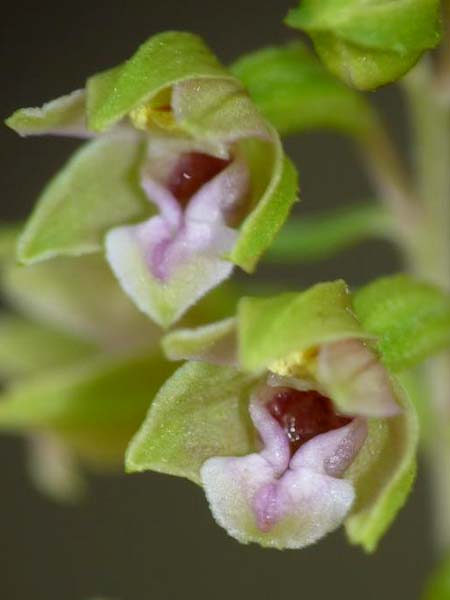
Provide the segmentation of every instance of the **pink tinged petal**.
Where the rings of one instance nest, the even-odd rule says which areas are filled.
[[[342,477],[353,461],[366,439],[368,431],[366,419],[362,418],[355,418],[352,422],[345,426],[317,436],[309,441],[297,450],[290,462],[290,469],[303,468],[308,468],[320,473],[326,474],[335,477]]]
[[[249,171],[244,161],[236,159],[218,175],[201,187],[199,191],[192,197],[186,209],[185,214],[187,220],[205,221],[212,223],[225,223],[234,221],[233,217],[242,212],[243,204],[247,200],[250,188],[250,176]]]
[[[105,243],[107,260],[124,290],[141,310],[159,324],[165,327],[176,321],[187,309],[212,288],[216,286],[231,274],[233,267],[231,263],[221,259],[217,252],[233,242],[228,235],[220,230],[215,237],[213,232],[209,231],[208,235],[198,229],[188,231],[174,241],[169,241],[170,229],[161,217],[154,217],[144,224],[113,229],[107,234]],[[212,238],[217,245],[208,246],[206,242]],[[155,236],[149,239],[149,235]]]
[[[202,481],[214,518],[231,536],[244,543],[255,542],[265,546],[280,548],[301,548],[313,543],[339,526],[350,510],[354,500],[353,486],[349,481],[314,472],[308,468],[298,468],[294,470],[287,470],[281,478],[277,479],[273,469],[260,455],[254,454],[240,458],[213,458],[206,461],[201,470]]]
[[[324,345],[319,351],[317,367],[317,378],[320,383],[336,401],[341,408],[350,414],[356,414],[368,417],[386,417],[393,416],[402,412],[396,400],[396,395],[394,385],[386,369],[382,364],[374,351],[359,340],[349,339]]]
[[[351,463],[366,439],[367,429],[364,419],[356,419],[346,426],[317,436],[302,446],[289,461],[289,443],[281,427],[264,407],[270,392],[262,387],[252,399],[250,407],[251,416],[265,447],[260,453],[238,458],[213,458],[206,461],[201,470],[202,482],[215,519],[233,537],[242,542],[256,542],[262,545],[279,548],[301,548],[313,543],[340,525],[351,509],[355,496],[352,482],[340,478]]]
[[[167,188],[162,184],[157,181],[150,176],[149,172],[144,170],[141,179],[141,184],[143,189],[150,201],[156,205],[160,211],[160,216],[169,224],[176,228],[180,227],[182,220],[183,212],[178,202]]]

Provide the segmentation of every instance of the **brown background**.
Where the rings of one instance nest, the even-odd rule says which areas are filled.
[[[264,600],[284,598],[395,599],[417,599],[421,583],[432,561],[429,537],[425,478],[422,473],[411,500],[373,558],[364,556],[360,550],[347,546],[340,531],[314,547],[300,552],[280,552],[238,545],[213,523],[201,490],[186,481],[155,474],[93,478],[91,498],[77,508],[54,505],[36,493],[26,477],[22,440],[0,438],[0,598],[6,600],[82,600],[97,594],[122,600],[240,598]],[[225,62],[249,50],[295,37],[281,22],[290,2],[273,0],[197,0],[148,2],[43,2],[10,3],[1,11],[1,111],[4,117],[19,106],[35,105],[83,85],[84,77],[127,58],[144,39],[156,32],[168,29],[184,29],[202,33]],[[304,213],[366,198],[370,191],[352,146],[341,139],[325,134],[310,134],[286,143],[301,172]],[[24,141],[3,127],[0,131],[1,165],[1,216],[6,221],[27,215],[39,190],[77,143],[60,139],[31,139]],[[356,285],[369,277],[399,269],[395,252],[379,243],[368,243],[324,264],[282,268],[262,267],[259,276],[289,281],[289,287],[301,287],[320,279],[343,276]],[[381,106],[400,143],[406,148],[402,99],[392,88],[374,94],[373,100]]]

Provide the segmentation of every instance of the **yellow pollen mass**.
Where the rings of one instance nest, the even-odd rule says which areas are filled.
[[[150,104],[142,105],[130,111],[129,116],[133,124],[137,129],[145,131],[152,129],[155,125],[163,129],[171,131],[177,129],[178,126],[170,106],[153,106]]]
[[[316,348],[304,351],[298,351],[291,354],[286,358],[275,360],[269,367],[270,371],[283,377],[304,378],[308,378],[314,375],[318,350]]]

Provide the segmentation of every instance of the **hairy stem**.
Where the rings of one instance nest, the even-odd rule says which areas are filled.
[[[418,225],[416,237],[409,260],[410,267],[418,276],[431,281],[450,291],[450,97],[442,93],[441,78],[443,73],[432,68],[431,62],[424,61],[407,79],[406,87],[414,136],[414,144],[417,184],[417,188],[423,210],[423,216]],[[432,360],[427,367],[426,375],[432,413],[433,432],[428,450],[434,508],[434,533],[436,548],[439,552],[449,551],[450,544],[450,352]]]

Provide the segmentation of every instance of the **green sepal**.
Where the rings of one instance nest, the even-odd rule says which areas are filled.
[[[423,596],[420,596],[422,600],[450,600],[450,555],[446,555],[439,563],[433,571],[431,576],[426,584]]]
[[[315,348],[323,343],[352,338],[368,338],[367,334],[361,327],[351,309],[351,297],[346,284],[342,279],[334,282],[320,283],[301,293],[285,293],[268,299],[250,298],[243,298],[239,304],[238,315],[239,356],[242,366],[249,371],[261,371],[277,360],[287,358],[293,353]]]
[[[165,32],[149,38],[128,61],[114,68],[91,77],[87,83],[87,104],[89,128],[95,131],[104,131],[126,116],[131,110],[150,101],[155,95],[177,83],[190,79],[217,78],[231,77],[199,36],[184,32]]]
[[[419,435],[417,418],[414,408],[405,393],[396,395],[402,401],[402,414],[385,419],[369,419],[369,433],[366,441],[346,475],[354,482],[356,494],[356,502],[349,517],[346,521],[345,526],[348,538],[351,543],[361,545],[367,553],[373,552],[399,511],[403,506],[412,488],[416,472],[416,455]]]
[[[178,329],[164,336],[162,343],[162,347],[167,357],[171,360],[198,360],[216,364],[237,364],[236,350],[237,346],[236,333],[236,322],[234,318],[229,318],[224,320],[195,328],[185,329]]]
[[[0,378],[7,379],[26,376],[53,368],[71,364],[85,359],[96,351],[95,346],[81,339],[56,329],[10,314],[0,315]]]
[[[284,154],[280,143],[277,138],[274,148],[275,156],[268,165],[264,165],[270,153],[266,151],[266,157],[259,165],[258,171],[262,175],[265,171],[271,173],[271,177],[267,187],[254,208],[241,225],[238,239],[230,254],[229,259],[246,271],[251,273],[255,268],[258,261],[262,254],[268,249],[286,220],[293,205],[298,200],[298,177],[297,172],[293,164]]]
[[[26,108],[20,109],[15,112],[5,121],[6,125],[22,136],[35,135],[40,135],[48,133],[54,133],[78,136],[83,136],[88,135],[85,124],[86,110],[86,99],[84,90],[78,90],[44,104],[41,108]]]
[[[173,364],[165,360],[158,351],[148,355],[142,354],[122,358],[98,357],[73,367],[59,369],[10,386],[2,395],[0,406],[0,429],[18,433],[41,432],[49,431],[61,437],[83,457],[94,462],[102,463],[120,461],[130,438],[140,425],[151,401],[164,380],[173,372]]]
[[[331,213],[314,215],[297,220],[291,218],[284,226],[280,234],[274,241],[264,259],[266,262],[277,263],[296,263],[302,261],[315,261],[328,258],[369,238],[383,238],[392,237],[394,230],[391,217],[380,206],[369,204],[364,204],[337,210]]]
[[[155,345],[160,335],[159,329],[139,311],[121,289],[101,255],[95,254],[79,257],[60,257],[29,266],[20,266],[5,263],[1,278],[2,291],[10,305],[38,323],[50,328],[88,342],[101,346],[109,351],[120,352],[130,347]]]
[[[399,371],[410,368],[450,345],[450,296],[435,286],[405,275],[396,275],[379,279],[357,291],[353,299],[353,307],[364,328],[378,338],[378,347],[385,363],[392,371]]]
[[[291,10],[287,18],[287,24],[304,31],[311,36],[318,54],[332,72],[339,76],[351,85],[363,89],[372,89],[384,84],[397,80],[409,70],[426,50],[433,48],[438,44],[440,37],[440,0],[398,0],[387,2],[356,0],[303,0],[298,8]]]
[[[264,115],[282,135],[295,134],[312,129],[323,128],[335,130],[359,137],[367,134],[376,124],[376,119],[369,103],[360,95],[349,88],[329,73],[302,43],[297,42],[284,46],[266,48],[244,56],[231,66],[231,71],[245,84],[253,99]]]
[[[212,456],[239,456],[248,454],[255,449],[254,432],[250,422],[247,408],[250,387],[255,382],[250,377],[232,368],[208,365],[204,363],[186,363],[165,383],[154,400],[144,423],[130,444],[126,457],[126,468],[128,472],[137,472],[149,470],[185,477],[200,484],[199,471],[204,462]]]
[[[113,135],[103,137],[88,143],[75,153],[69,161],[50,182],[42,193],[31,217],[28,221],[19,240],[17,253],[19,261],[28,264],[59,255],[76,256],[101,250],[105,232],[117,225],[143,218],[150,213],[150,205],[139,185],[138,174],[139,165],[143,150],[142,142],[138,136],[118,133]]]

